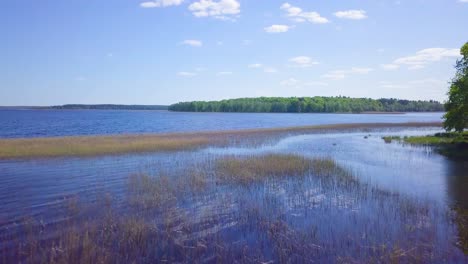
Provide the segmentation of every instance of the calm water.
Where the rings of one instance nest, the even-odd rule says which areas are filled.
[[[290,136],[261,146],[234,145],[222,148],[209,147],[198,150],[166,153],[153,153],[97,157],[14,160],[0,160],[0,254],[17,245],[28,219],[36,219],[35,226],[43,236],[52,232],[54,226],[69,221],[66,213],[71,199],[77,198],[80,204],[98,207],[98,217],[104,195],[110,195],[118,215],[133,214],[156,226],[167,226],[167,217],[175,224],[168,227],[179,243],[196,244],[201,242],[210,249],[210,241],[216,239],[217,249],[221,240],[232,254],[260,255],[259,259],[266,262],[279,257],[275,243],[291,249],[298,255],[289,261],[302,262],[312,259],[323,262],[335,262],[338,257],[359,262],[394,253],[385,251],[397,245],[409,256],[414,253],[430,256],[425,262],[464,263],[468,260],[463,251],[468,249],[457,245],[462,225],[453,218],[452,209],[460,207],[468,210],[468,163],[450,160],[425,147],[413,147],[396,143],[386,144],[380,137],[390,135],[423,135],[439,132],[441,128],[392,128],[325,134],[310,134]],[[118,111],[1,111],[1,122],[8,127],[1,130],[1,137],[14,137],[190,131],[343,123],[440,121],[441,114],[369,115],[309,114],[201,114],[142,111],[138,112]],[[206,190],[195,194],[176,194],[177,201],[162,209],[138,211],[127,203],[129,176],[143,172],[157,178],[164,174],[174,181],[179,178],[186,183],[186,177],[197,167],[214,178],[216,160],[228,156],[247,158],[264,154],[295,154],[311,158],[331,158],[357,178],[359,185],[350,188],[311,176],[298,180],[274,180],[248,188],[222,184],[216,180],[210,181]],[[278,237],[270,237],[272,227]],[[209,250],[203,256],[210,260]],[[188,261],[176,258],[172,261]],[[264,231],[266,224],[270,231]]]
[[[133,111],[75,110],[71,111],[57,110],[0,110],[0,138],[37,137],[114,134],[157,133],[199,131],[243,129],[250,128],[265,128],[344,123],[377,123],[424,122],[441,121],[442,113],[418,113],[373,115],[369,114],[291,114],[243,113],[179,113],[164,111]]]

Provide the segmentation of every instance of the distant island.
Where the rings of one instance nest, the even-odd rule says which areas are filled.
[[[356,113],[371,112],[375,113],[382,112],[441,112],[445,110],[444,105],[439,102],[431,100],[429,101],[421,101],[393,99],[380,99],[340,97],[325,97],[317,96],[315,97],[268,97],[231,99],[218,101],[203,101],[181,102],[169,106],[168,110],[172,111],[189,112],[247,112],[280,113]]]
[[[80,109],[101,110],[167,110],[169,106],[159,105],[130,105],[110,104],[65,104],[67,105],[53,106],[49,107],[52,109],[79,110]]]

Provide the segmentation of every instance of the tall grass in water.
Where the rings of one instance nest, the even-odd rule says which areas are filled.
[[[344,184],[348,184],[355,181],[354,177],[336,164],[332,159],[324,158],[309,159],[298,155],[288,154],[289,155],[268,154],[270,155],[252,156],[242,158],[231,156],[222,158],[217,161],[215,170],[219,178],[225,181],[247,185],[265,180],[266,179],[288,177],[303,177],[312,174],[316,177],[325,178],[330,181],[334,180]]]
[[[40,222],[29,222],[21,233],[26,234],[24,240],[3,251],[3,262],[12,263],[23,261],[31,263],[152,263],[156,262],[203,263],[221,263],[240,262],[244,263],[275,262],[283,263],[330,262],[356,263],[423,262],[437,262],[465,260],[457,252],[453,253],[448,240],[436,240],[448,227],[439,225],[444,220],[442,215],[433,212],[420,203],[360,183],[331,159],[309,159],[296,155],[267,155],[243,157],[228,156],[202,162],[194,167],[184,167],[168,170],[130,175],[127,183],[128,197],[120,204],[112,204],[119,199],[106,199],[96,207],[100,209],[96,214],[89,215],[80,211],[78,202],[74,200],[67,204],[71,218],[52,227],[43,228]]]

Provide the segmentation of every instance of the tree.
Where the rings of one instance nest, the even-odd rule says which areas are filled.
[[[452,81],[448,94],[449,98],[445,106],[446,110],[446,114],[444,116],[444,128],[448,131],[454,130],[458,132],[462,132],[468,125],[468,42],[463,45],[460,51],[462,58],[457,60],[455,68],[456,68],[456,74]]]

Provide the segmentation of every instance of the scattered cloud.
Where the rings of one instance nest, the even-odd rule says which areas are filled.
[[[458,0],[458,2],[463,3],[468,3],[468,0]]]
[[[263,65],[263,64],[258,63],[255,63],[248,65],[248,68],[257,69],[263,69],[263,72],[268,73],[276,73],[279,71],[276,68],[268,66]]]
[[[367,74],[374,70],[371,68],[362,68],[354,67],[349,71],[348,72],[348,73],[355,74]]]
[[[177,75],[184,77],[192,77],[197,75],[197,74],[192,72],[188,72],[182,71],[183,72],[178,72]]]
[[[219,72],[216,74],[220,76],[225,75],[231,75],[234,73],[230,71],[220,71],[222,72]]]
[[[220,46],[224,44],[222,41],[217,41],[216,44]]]
[[[265,27],[264,30],[268,33],[283,33],[289,31],[289,30],[291,27],[287,25],[272,25],[268,27]]]
[[[259,63],[256,63],[248,65],[248,68],[262,68],[263,66],[263,65]]]
[[[181,42],[182,45],[186,45],[194,47],[201,47],[203,45],[202,41],[198,40],[185,40]]]
[[[313,61],[310,57],[304,56],[297,56],[299,57],[294,57],[290,59],[289,60],[293,67],[312,67],[310,66],[315,65],[320,64],[316,61]]]
[[[265,67],[264,70],[265,73],[276,73],[279,71],[275,68],[271,67]]]
[[[366,68],[354,67],[349,70],[339,70],[331,71],[321,76],[322,78],[334,80],[340,80],[345,78],[350,75],[358,74],[362,74],[361,75],[370,73],[370,72],[374,70],[371,68]]]
[[[426,88],[430,89],[435,90],[445,91],[447,84],[447,82],[442,80],[432,78],[429,78],[425,79],[419,79],[405,82],[397,83],[385,81],[380,82],[380,88],[399,89],[422,88]]]
[[[297,86],[300,82],[300,81],[294,78],[290,78],[286,80],[280,82],[280,85],[285,86]]]
[[[389,71],[398,69],[400,66],[396,64],[382,64],[380,65],[382,69]]]
[[[280,9],[284,10],[287,14],[286,15],[296,22],[305,22],[307,21],[316,24],[322,24],[329,23],[329,21],[327,18],[323,17],[317,12],[304,12],[301,8],[293,6],[292,5],[288,3],[283,3],[285,4],[281,5]]]
[[[339,70],[335,70],[337,71],[331,71],[321,76],[322,78],[334,80],[340,80],[345,78],[346,76],[346,75],[345,71]]]
[[[153,8],[164,7],[173,6],[177,6],[183,3],[184,0],[156,0],[154,1],[148,1],[140,3],[140,6],[143,8]]]
[[[345,11],[339,11],[334,13],[335,16],[339,18],[345,19],[358,20],[366,19],[367,18],[366,11],[362,10],[347,10]]]
[[[221,0],[217,1],[213,0],[201,0],[190,4],[189,9],[195,17],[211,17],[216,19],[225,20],[233,20],[240,12],[240,3],[235,0]]]
[[[433,62],[437,62],[442,60],[446,58],[456,58],[461,56],[459,49],[435,48],[424,49],[419,51],[414,55],[399,58],[394,60],[393,64],[400,65],[406,65],[410,69],[414,70],[423,68],[427,65]]]

